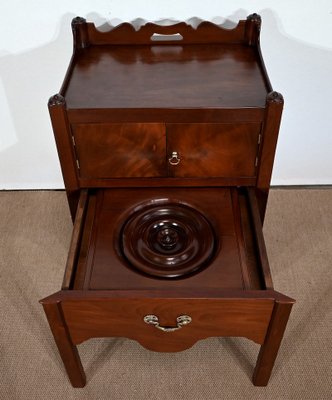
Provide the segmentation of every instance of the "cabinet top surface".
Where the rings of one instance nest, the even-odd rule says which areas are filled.
[[[257,48],[242,44],[201,44],[183,45],[107,45],[91,46],[76,53],[73,62],[64,94],[68,109],[109,108],[217,108],[264,107],[268,91],[261,66]]]

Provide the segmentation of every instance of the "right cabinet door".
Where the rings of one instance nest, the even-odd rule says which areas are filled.
[[[167,124],[166,128],[167,132],[167,144],[168,172],[169,176],[180,177],[254,177],[256,173],[256,158],[258,154],[261,127],[260,123],[180,123],[176,124]]]

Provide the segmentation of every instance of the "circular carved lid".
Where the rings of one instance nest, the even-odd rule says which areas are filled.
[[[130,216],[124,225],[120,239],[124,255],[131,265],[144,273],[158,277],[169,278],[175,278],[191,273],[204,266],[212,258],[215,245],[215,237],[211,226],[207,219],[199,212],[193,208],[180,204],[168,204],[146,207]]]

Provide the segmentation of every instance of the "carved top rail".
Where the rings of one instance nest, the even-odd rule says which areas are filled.
[[[73,18],[72,25],[75,48],[84,48],[93,45],[128,45],[135,44],[142,45],[193,44],[216,43],[235,43],[253,45],[258,44],[261,23],[261,19],[259,15],[255,14],[251,14],[244,20],[239,21],[238,25],[232,29],[227,29],[223,27],[207,21],[201,22],[196,28],[184,22],[166,26],[148,23],[137,29],[130,23],[123,23],[105,32],[99,31],[93,23],[87,23],[84,18],[79,17]]]

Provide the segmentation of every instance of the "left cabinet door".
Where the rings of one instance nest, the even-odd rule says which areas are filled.
[[[167,172],[166,161],[166,131],[165,124],[159,123],[101,123],[99,124],[76,124],[72,125],[72,132],[74,140],[76,156],[79,164],[79,178],[88,179],[129,178],[137,177],[160,177],[165,176]]]

